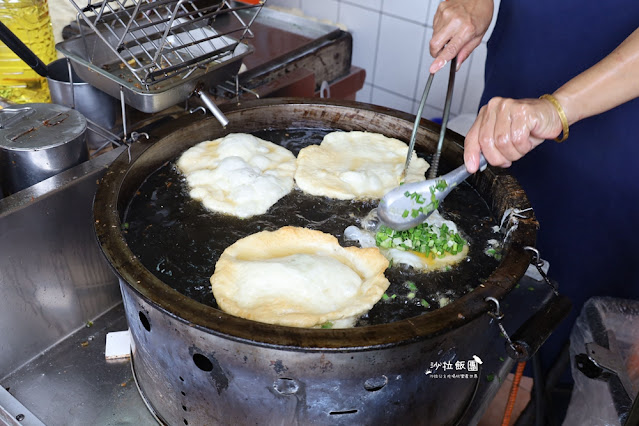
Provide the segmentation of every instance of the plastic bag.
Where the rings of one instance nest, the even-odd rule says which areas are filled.
[[[563,426],[612,426],[623,425],[635,395],[633,391],[629,396],[618,377],[608,371],[599,369],[587,359],[586,344],[593,342],[605,348],[609,348],[609,339],[616,338],[616,348],[626,368],[622,373],[629,377],[634,389],[639,388],[639,301],[628,300],[605,297],[598,297],[587,300],[571,332],[570,341],[570,349],[571,367],[574,385],[569,406]]]

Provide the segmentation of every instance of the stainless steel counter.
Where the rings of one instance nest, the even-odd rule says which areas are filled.
[[[60,341],[121,300],[117,279],[102,254],[95,240],[92,221],[92,202],[97,182],[113,159],[122,151],[118,149],[104,154],[62,173],[0,200],[0,379],[4,377]]]
[[[106,336],[108,332],[126,330],[127,326],[122,303],[95,319],[91,327],[84,327],[2,381],[2,387],[7,390],[4,398],[0,393],[0,424],[4,420],[10,425],[38,425],[40,420],[47,425],[157,425],[157,422],[145,405],[134,382],[129,359],[107,361],[104,356]],[[22,421],[14,420],[25,416]],[[17,400],[23,406],[16,406]]]
[[[0,343],[0,424],[17,425],[55,425],[124,424],[153,425],[157,423],[146,407],[136,388],[128,360],[107,362],[104,357],[106,334],[111,331],[127,330],[127,325],[122,306],[118,280],[99,249],[93,232],[92,203],[97,183],[108,166],[125,148],[120,148],[99,156],[74,168],[0,200]]]

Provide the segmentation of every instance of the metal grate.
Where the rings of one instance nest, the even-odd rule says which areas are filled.
[[[145,88],[174,77],[185,79],[198,68],[204,68],[229,60],[245,38],[253,37],[250,26],[263,6],[264,1],[254,5],[215,0],[110,0],[82,5],[73,0],[69,0],[78,12],[78,22],[83,38],[89,29],[103,41],[105,47],[112,50],[120,62],[108,66],[115,66],[131,75]],[[256,9],[247,23],[237,12],[246,9]],[[109,72],[116,71],[103,66]]]

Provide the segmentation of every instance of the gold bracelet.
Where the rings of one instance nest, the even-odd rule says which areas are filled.
[[[565,113],[561,105],[554,96],[548,94],[544,94],[538,99],[545,99],[549,101],[554,106],[558,113],[562,124],[563,130],[563,136],[553,139],[558,142],[563,142],[568,138],[569,134],[569,127],[567,118]]]

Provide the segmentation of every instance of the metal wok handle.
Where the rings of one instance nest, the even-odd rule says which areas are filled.
[[[571,301],[565,296],[553,294],[545,304],[533,315],[525,322],[520,327],[512,336],[512,345],[506,344],[506,349],[509,356],[515,360],[522,361],[530,359],[547,339],[559,323],[567,316],[571,309],[572,305]]]
[[[43,77],[48,77],[48,69],[46,64],[38,57],[7,27],[0,21],[0,39],[18,56],[38,74]]]
[[[224,128],[228,125],[229,121],[227,118],[218,107],[212,100],[204,91],[200,89],[196,89],[195,93],[200,97],[202,101]]]

